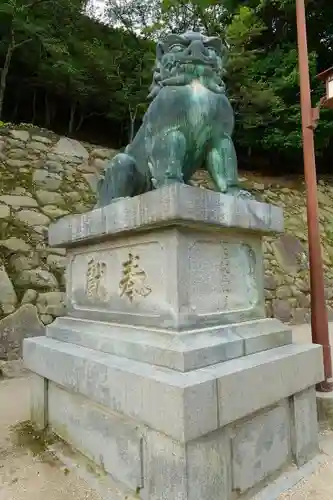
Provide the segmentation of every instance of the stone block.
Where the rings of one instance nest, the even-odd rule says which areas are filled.
[[[48,137],[40,135],[33,135],[31,138],[31,140],[35,142],[39,142],[45,144],[51,144],[53,140]]]
[[[290,322],[292,314],[292,307],[289,301],[287,300],[276,299],[272,301],[273,312],[274,316],[275,317],[280,320],[287,323]]]
[[[219,425],[223,426],[242,418],[292,395],[315,385],[324,378],[323,367],[322,348],[318,345],[310,345],[292,344],[230,361],[200,370],[217,378],[218,383]]]
[[[38,207],[38,204],[36,200],[30,196],[20,195],[3,195],[1,196],[0,197],[0,202],[7,204],[14,208],[33,207]]]
[[[89,153],[81,143],[73,139],[65,137],[61,137],[56,144],[53,149],[53,153],[56,155],[67,157],[68,159],[72,159],[76,157],[82,159],[89,159]]]
[[[316,395],[317,399],[318,421],[319,419],[320,428],[328,429],[333,430],[333,397],[332,392],[323,393],[319,391]],[[333,351],[332,354],[333,356]]]
[[[277,260],[282,268],[288,273],[292,274],[296,274],[299,270],[308,269],[308,259],[307,255],[306,250],[300,240],[295,236],[291,234],[284,234],[272,244],[273,248]]]
[[[257,321],[243,323],[244,328],[238,329],[239,335],[244,341],[244,355],[248,355],[282,346],[284,345],[291,344],[292,340],[292,331],[289,327],[274,319],[265,319]]]
[[[265,317],[261,235],[281,230],[283,226],[282,212],[279,208],[257,202],[176,184],[137,197],[118,201],[109,206],[78,216],[66,217],[49,228],[49,240],[52,245],[65,245],[70,249],[67,271],[68,280],[67,287],[68,311],[71,316],[147,327],[170,328],[179,331],[191,328],[197,328],[259,319]]]
[[[48,152],[48,146],[37,141],[35,141],[27,144],[27,149],[35,150],[33,151],[35,152]]]
[[[233,489],[240,493],[243,493],[259,483],[273,473],[277,471],[291,459],[290,447],[290,418],[288,405],[286,404],[277,407],[263,414],[252,417],[250,421],[240,425],[232,439],[232,465]]]
[[[10,207],[6,205],[1,203],[0,206],[0,221],[1,219],[5,219],[9,217],[10,217],[11,211]]]
[[[318,432],[317,413],[316,392],[314,387],[311,387],[303,391],[292,396],[291,400],[292,422],[292,444],[295,460],[298,466],[302,466],[319,452]]]
[[[31,304],[24,304],[18,308],[15,312],[0,320],[0,359],[11,360],[22,358],[22,343],[24,338],[45,335],[45,328],[39,319],[36,307]]]
[[[16,216],[19,221],[27,225],[27,226],[31,226],[48,225],[50,221],[49,217],[40,212],[39,212],[32,210],[25,209],[18,212],[17,212]]]
[[[58,316],[64,315],[66,311],[64,303],[64,293],[56,291],[52,292],[39,293],[37,301],[36,306],[40,315],[45,315],[45,314],[49,315]]]
[[[41,430],[47,429],[48,421],[48,380],[34,373],[30,377],[30,415],[31,421],[36,429]]]
[[[188,500],[187,491],[188,486],[187,475],[187,471],[186,448],[184,444],[178,441],[174,440],[163,434],[148,431],[146,436],[145,457],[145,469],[144,488],[140,495],[143,500],[159,500],[163,498],[164,500],[181,499]]]
[[[74,344],[123,357],[184,372],[214,364],[244,355],[244,340],[235,332],[247,327],[240,324],[238,329],[231,331],[229,327],[218,327],[186,332],[179,335],[167,330],[143,328],[138,329],[131,326],[110,324],[102,322],[83,320],[76,318],[67,317],[59,318],[48,327],[47,336],[53,339]]]
[[[24,270],[20,273],[14,277],[14,284],[19,287],[26,288],[34,288],[45,290],[58,290],[58,283],[57,279],[53,274],[41,267],[40,267],[36,269],[30,269]]]
[[[10,133],[11,136],[15,139],[26,142],[29,139],[30,135],[28,131],[22,130],[11,130]]]
[[[264,280],[264,288],[269,291],[275,291],[278,285],[277,281],[275,277],[271,275],[265,275]]]
[[[260,318],[264,318],[264,301],[262,281],[262,259],[260,238],[243,235],[241,243],[232,234],[214,231],[190,230],[184,228],[167,228],[144,234],[139,233],[118,238],[98,245],[70,250],[67,271],[67,298],[69,314],[73,316],[118,323],[180,330],[232,323]]]
[[[257,411],[316,384],[323,379],[322,352],[320,346],[290,345],[225,362],[210,367],[184,373],[169,370],[62,342],[49,338],[27,339],[24,343],[24,357],[27,368],[71,391],[77,392],[97,403],[135,419],[156,430],[164,433],[175,439],[187,441],[197,438]]]
[[[10,279],[4,266],[0,260],[0,280],[1,284],[0,293],[0,304],[1,312],[5,314],[9,314],[15,311],[15,307],[17,303],[17,296],[13,285],[11,279]]]
[[[231,493],[231,457],[230,438],[228,433],[224,430],[220,430],[196,440],[189,442],[186,447],[187,453],[187,458],[188,496],[188,500],[219,500],[229,498]]]
[[[298,325],[305,324],[309,323],[311,318],[311,313],[309,308],[296,308],[293,312],[293,319],[292,324]]]
[[[10,252],[19,252],[26,253],[31,251],[32,249],[31,245],[26,243],[25,241],[19,238],[13,237],[11,237],[5,240],[0,240],[0,247],[4,248]]]
[[[133,198],[121,199],[104,208],[94,210],[85,214],[67,217],[49,227],[49,242],[51,246],[69,246],[83,242],[88,243],[98,242],[106,236],[165,226],[192,225],[216,226],[214,228],[237,228],[241,230],[249,230],[263,235],[283,231],[283,212],[281,208],[247,199],[240,198],[211,191],[180,184],[174,184]]]
[[[88,184],[90,188],[93,192],[96,192],[97,188],[98,181],[98,177],[96,174],[92,173],[85,173],[87,174],[83,174],[83,176]]]
[[[215,432],[197,440],[184,444],[171,439],[165,435],[148,430],[146,436],[145,455],[145,471],[144,486],[141,499],[158,500],[162,499],[169,500],[179,499],[194,500],[217,500],[228,498],[231,492],[231,473],[230,469],[231,463],[229,435],[222,431]]]
[[[143,473],[142,454],[143,438],[138,425],[133,421],[124,418],[120,415],[109,412],[93,403],[80,395],[67,392],[50,382],[49,389],[49,423],[51,430],[107,472],[112,475],[115,480],[119,481],[134,491],[143,486]]]
[[[278,321],[273,319],[269,319],[222,326],[189,331],[185,331],[180,334],[167,330],[147,328],[137,328],[124,325],[118,325],[69,317],[59,318],[47,328],[47,336],[53,339],[74,344],[131,359],[184,372],[208,366],[256,352],[291,343],[291,332],[289,328]]]
[[[33,172],[33,182],[37,188],[42,188],[49,191],[56,191],[60,188],[62,181],[62,176],[56,173],[51,172],[42,169],[38,169]]]
[[[77,392],[97,403],[104,405],[109,409],[135,419],[152,428],[165,433],[176,439],[185,441],[207,434],[218,427],[217,416],[217,405],[216,382],[212,376],[202,373],[197,377],[195,371],[184,374],[92,350],[70,344],[59,342],[49,338],[27,339],[24,344],[24,358],[27,368],[70,391]]]

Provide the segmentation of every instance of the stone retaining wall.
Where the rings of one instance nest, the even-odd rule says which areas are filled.
[[[50,222],[68,213],[81,213],[93,208],[97,177],[107,159],[115,154],[114,150],[106,149],[57,136],[51,132],[32,128],[22,129],[0,129],[0,355],[0,359],[14,359],[20,356],[21,341],[24,336],[44,334],[45,326],[64,313],[64,284],[65,250],[47,248],[47,228]],[[265,281],[267,314],[288,322],[301,323],[309,321],[310,313],[305,200],[304,187],[300,182],[297,188],[250,181],[244,177],[244,185],[256,194],[258,199],[282,206],[285,211],[287,233],[280,237],[265,239]],[[320,181],[319,200],[321,209],[320,220],[323,238],[327,301],[330,311],[333,307],[333,275],[331,264],[333,257],[333,182]],[[208,177],[203,171],[194,178],[196,183],[204,187],[211,187]]]
[[[20,355],[21,339],[25,336],[43,334],[45,326],[64,313],[64,271],[66,258],[64,249],[50,249],[47,245],[47,228],[50,222],[67,214],[85,212],[93,207],[97,176],[103,167],[106,159],[114,154],[113,150],[108,150],[57,136],[49,132],[32,128],[24,130],[12,130],[4,129],[0,131],[0,338],[0,359],[15,358]]]

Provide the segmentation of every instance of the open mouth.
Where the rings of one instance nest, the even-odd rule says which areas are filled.
[[[210,58],[203,54],[199,56],[186,56],[182,61],[182,63],[189,64],[198,64],[210,66],[214,65],[214,61]]]
[[[170,76],[173,76],[184,73],[188,73],[197,76],[210,75],[214,72],[215,64],[211,62],[209,63],[204,63],[200,60],[198,60],[195,63],[192,58],[187,61],[177,62],[171,65],[168,69],[170,73]]]

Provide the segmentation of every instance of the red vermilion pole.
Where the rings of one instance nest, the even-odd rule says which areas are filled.
[[[306,27],[305,0],[296,0],[297,32],[298,38],[299,65],[303,142],[304,170],[306,187],[308,234],[310,273],[311,299],[311,315],[312,337],[313,343],[323,345],[325,380],[316,389],[322,392],[327,392],[333,390],[331,353],[329,337],[328,320],[325,298],[324,277],[320,238],[320,233],[318,213],[317,185],[315,155],[313,124],[313,115],[311,97]]]

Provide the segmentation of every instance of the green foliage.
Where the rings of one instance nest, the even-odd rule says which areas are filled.
[[[255,44],[256,39],[261,36],[266,29],[265,25],[255,13],[248,7],[242,6],[233,17],[226,31],[226,38],[230,46],[230,55],[227,68],[228,86],[237,117],[237,134],[239,144],[246,146],[253,141],[257,141],[258,128],[266,126],[276,120],[277,113],[281,104],[280,100],[269,83],[263,72],[258,71],[262,57],[262,51]]]
[[[226,80],[228,92],[236,113],[236,147],[243,153],[269,157],[273,159],[285,156],[301,163],[301,137],[295,0],[107,0],[109,26],[85,15],[86,0],[0,0],[0,65],[1,71],[0,100],[2,80],[5,80],[3,113],[0,120],[16,122],[22,121],[76,135],[92,120],[104,120],[99,130],[116,129],[123,143],[133,132],[133,128],[147,108],[146,97],[151,80],[151,71],[154,59],[154,42],[163,34],[172,31],[182,32],[190,28],[221,36],[229,46]],[[332,65],[333,5],[327,0],[307,0],[307,22],[313,97],[313,105],[317,104],[325,88],[316,78],[316,74]],[[333,112],[323,109],[316,133],[318,164],[329,163],[332,151]],[[60,122],[62,129],[56,129]]]
[[[112,29],[87,16],[83,11],[84,3],[72,0],[0,0],[0,60],[5,68],[7,54],[11,52],[9,71],[5,84],[5,116],[14,121],[21,118],[19,106],[23,94],[30,103],[30,118],[33,122],[48,128],[53,127],[59,116],[63,121],[63,115],[67,113],[67,125],[64,131],[74,134],[80,129],[86,120],[93,116],[120,123],[129,128],[133,112],[138,119],[144,114],[144,104],[151,78],[151,68],[154,59],[152,43],[138,40],[136,36],[130,35],[122,30]],[[16,106],[9,105],[14,100],[18,101]]]
[[[218,3],[214,0],[193,0],[191,4],[193,9],[199,9],[202,15],[201,24],[210,33],[212,28],[227,40],[230,47],[230,53],[227,70],[227,88],[236,112],[236,145],[248,153],[255,151],[261,155],[270,153],[273,159],[282,156],[294,159],[300,163],[301,155],[301,124],[295,5],[295,0],[222,0]],[[333,64],[332,48],[333,28],[333,5],[324,0],[308,0],[306,3],[310,69],[312,81],[313,106],[317,104],[324,91],[322,84],[316,78],[316,74]],[[316,137],[317,154],[321,159],[319,164],[332,155],[333,112],[328,110],[322,110]],[[182,0],[164,0],[163,4],[166,11],[171,13],[182,5]],[[223,25],[218,28],[217,23],[218,17],[212,15],[212,10],[222,13]]]

